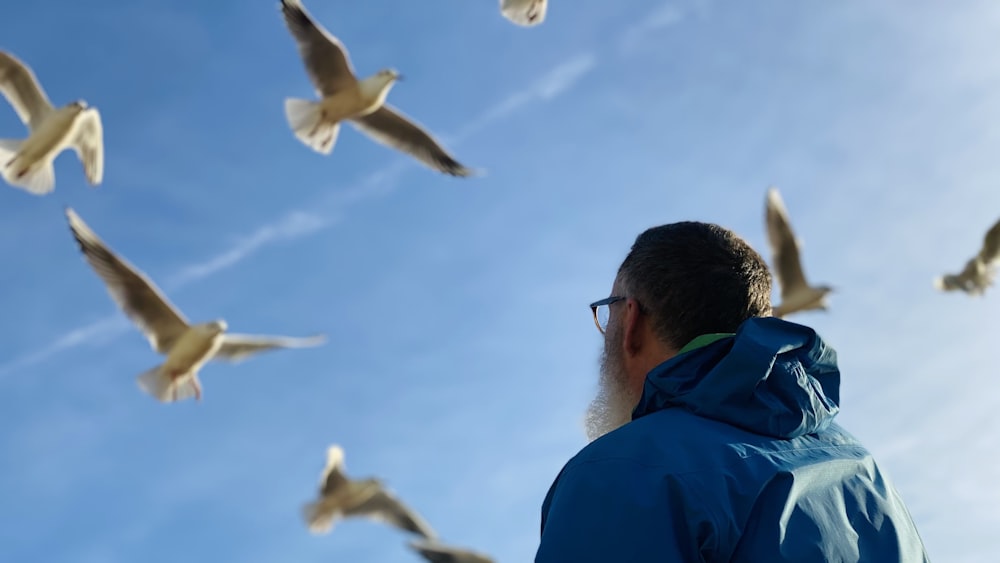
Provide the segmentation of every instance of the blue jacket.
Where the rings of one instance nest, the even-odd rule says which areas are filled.
[[[915,526],[897,491],[869,453],[855,438],[832,421],[838,411],[840,375],[835,352],[810,328],[776,318],[750,318],[733,334],[673,357],[650,371],[631,422],[589,444],[565,465],[548,492],[542,508],[542,532],[535,563],[754,562],[861,562],[884,563],[929,561]]]

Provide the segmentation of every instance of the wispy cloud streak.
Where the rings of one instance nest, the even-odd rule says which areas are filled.
[[[293,211],[281,219],[258,228],[255,232],[239,241],[230,249],[204,262],[185,267],[168,282],[167,286],[175,289],[213,275],[237,264],[268,244],[284,240],[295,240],[318,232],[330,226],[334,222],[332,218],[322,217],[315,214],[299,211]]]
[[[662,5],[655,9],[645,18],[638,23],[629,27],[622,35],[619,45],[619,50],[622,55],[631,55],[637,53],[652,33],[680,23],[685,17],[684,11],[672,2]]]
[[[76,347],[85,343],[103,340],[108,340],[126,331],[131,326],[125,318],[117,315],[111,315],[100,320],[88,324],[73,330],[56,339],[52,344],[32,352],[0,366],[0,379],[5,378],[18,370],[41,362],[65,350]]]
[[[458,143],[488,126],[517,112],[532,103],[545,102],[552,100],[570,89],[597,66],[598,58],[592,53],[583,53],[555,67],[535,81],[532,85],[513,94],[484,112],[453,137],[453,143]]]
[[[397,161],[367,176],[346,190],[330,193],[308,209],[319,209],[320,213],[310,213],[296,210],[285,214],[281,219],[264,225],[240,240],[231,248],[207,260],[184,267],[164,284],[165,291],[175,291],[194,282],[200,281],[242,262],[262,248],[275,242],[296,240],[319,232],[335,224],[346,209],[355,204],[373,197],[386,195],[394,190],[401,175],[412,162],[407,157],[400,157]],[[452,137],[454,145],[492,124],[521,110],[532,103],[550,101],[569,90],[596,67],[598,61],[592,53],[586,53],[574,57],[550,70],[529,86],[511,95],[473,119],[460,133]],[[59,337],[51,344],[22,356],[0,366],[0,379],[15,371],[44,361],[66,350],[85,344],[107,343],[130,328],[129,322],[117,311],[108,317],[75,329]]]

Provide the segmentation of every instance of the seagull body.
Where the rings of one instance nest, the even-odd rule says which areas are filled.
[[[545,20],[547,9],[547,0],[500,0],[500,8],[502,15],[510,21],[520,26],[529,27],[541,24]]]
[[[377,142],[409,154],[427,166],[440,172],[456,176],[469,176],[474,172],[460,164],[421,126],[398,110],[384,103],[389,90],[401,77],[394,69],[386,69],[360,80],[356,78],[346,48],[339,40],[314,22],[299,0],[282,0],[281,9],[286,25],[296,42],[308,75],[321,99],[317,101],[289,98],[285,100],[285,115],[294,134],[303,144],[322,154],[330,154],[337,140],[341,122],[347,121]]]
[[[781,304],[773,308],[773,316],[780,318],[793,313],[811,310],[827,310],[826,297],[833,289],[828,286],[812,286],[807,283],[800,260],[800,245],[791,228],[788,214],[777,188],[770,187],[767,195],[766,220],[769,242],[772,250],[774,271],[781,290]]]
[[[222,345],[224,333],[227,327],[223,320],[192,325],[182,333],[174,345],[170,348],[162,365],[143,374],[139,379],[141,388],[162,401],[173,401],[185,399],[192,395],[200,401],[201,385],[197,376],[202,366],[210,360]]]
[[[176,309],[146,275],[108,248],[104,243],[70,207],[66,211],[71,231],[85,258],[105,284],[114,301],[145,335],[154,351],[166,356],[164,363],[137,376],[140,388],[162,402],[180,401],[192,397],[200,401],[201,386],[198,376],[200,368],[209,360],[225,360],[236,362],[262,351],[283,348],[316,346],[326,339],[321,335],[305,338],[229,334],[227,322],[221,319],[199,324],[190,324],[181,312]]]
[[[993,285],[995,272],[994,270],[996,262],[1000,259],[1000,220],[989,229],[984,237],[982,246],[979,252],[967,262],[962,271],[957,274],[946,274],[935,279],[934,286],[941,291],[963,291],[971,295],[983,295],[988,287]]]
[[[103,129],[99,112],[94,108],[89,108],[84,100],[77,100],[59,108],[54,108],[30,68],[11,54],[0,51],[0,91],[29,129],[29,137],[23,140],[0,139],[0,173],[8,183],[37,195],[47,194],[55,188],[54,159],[66,149],[73,148],[83,164],[88,182],[93,186],[99,185],[103,178]]]
[[[484,554],[443,544],[438,542],[417,542],[415,541],[408,544],[411,548],[422,556],[431,563],[494,563],[494,560]]]
[[[363,516],[433,540],[437,535],[421,516],[406,506],[394,495],[388,491],[378,479],[372,478],[353,480],[345,476],[344,451],[339,445],[334,444],[327,449],[327,463],[321,476],[318,500],[304,505],[302,510],[304,519],[310,531],[315,534],[327,533],[332,529],[337,518]]]
[[[388,93],[398,76],[392,70],[383,70],[376,74],[359,81],[319,101],[319,108],[324,119],[335,123],[346,119],[367,116],[383,106]]]

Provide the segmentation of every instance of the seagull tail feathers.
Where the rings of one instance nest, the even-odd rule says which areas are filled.
[[[174,378],[160,365],[148,370],[137,377],[138,386],[145,392],[160,401],[166,403],[178,401],[196,396],[199,392],[199,382],[196,374]]]
[[[527,27],[535,26],[541,24],[545,19],[547,8],[547,4],[546,0],[501,0],[500,5],[502,15],[511,22],[520,26]]]
[[[285,101],[285,114],[290,127],[298,140],[318,153],[326,155],[331,153],[336,142],[340,127],[339,123],[324,120],[322,108],[319,102],[288,97]]]
[[[333,528],[336,512],[323,510],[321,501],[316,501],[305,504],[302,508],[302,516],[308,527],[309,531],[315,534],[322,534],[327,533]]]
[[[18,153],[24,141],[9,139],[0,139],[0,171],[5,181],[14,186],[22,188],[35,195],[42,195],[50,192],[54,189],[55,183],[54,169],[51,161],[41,161],[34,164],[22,173],[18,161]]]
[[[6,168],[7,163],[11,161],[16,155],[22,145],[22,141],[13,139],[0,139],[0,167]]]

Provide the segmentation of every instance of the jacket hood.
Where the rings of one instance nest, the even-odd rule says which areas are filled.
[[[721,338],[704,346],[679,354],[657,366],[647,374],[641,399],[633,412],[633,419],[667,408],[681,407],[695,414],[730,424],[758,434],[787,439],[819,431],[829,426],[838,412],[840,375],[835,351],[811,328],[774,317],[750,318],[742,324],[734,335]]]

